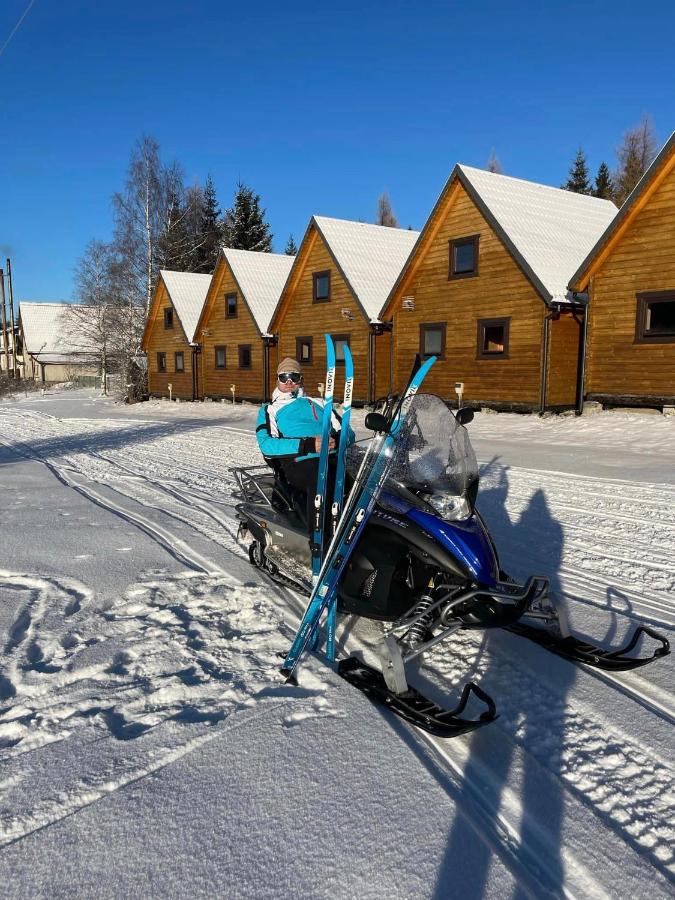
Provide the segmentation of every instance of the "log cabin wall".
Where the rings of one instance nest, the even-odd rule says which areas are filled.
[[[369,326],[345,279],[338,268],[321,235],[312,226],[312,233],[308,237],[308,246],[300,263],[300,271],[293,277],[275,320],[274,327],[279,336],[278,359],[286,357],[296,358],[298,354],[297,338],[312,338],[312,361],[303,365],[305,388],[311,396],[318,396],[318,383],[325,383],[326,363],[325,333],[348,337],[355,365],[354,402],[367,402],[368,395]],[[330,271],[330,299],[323,302],[313,302],[313,273]],[[339,364],[336,371],[335,398],[341,399],[344,387],[344,369]],[[341,314],[342,309],[349,309],[353,318],[347,321]]]
[[[263,341],[254,319],[228,264],[221,255],[206,302],[206,306],[197,338],[202,346],[203,397],[232,399],[231,386],[234,383],[236,398],[261,402],[264,393],[263,368]],[[236,295],[236,315],[228,317],[226,313],[226,297]],[[248,346],[250,353],[250,366],[242,366],[246,353],[239,350]],[[220,359],[216,359],[216,347],[225,349],[225,368],[218,367],[217,362],[222,362],[222,350],[217,351]]]
[[[148,381],[150,396],[169,396],[168,383],[172,383],[172,396],[184,399],[193,399],[192,351],[179,318],[174,308],[164,284],[160,279],[157,289],[159,293],[154,308],[154,316],[148,330],[145,348],[148,361]],[[173,327],[165,328],[164,310],[168,308],[173,308]],[[183,352],[184,372],[176,372],[176,352]],[[166,358],[166,372],[159,372],[158,353],[164,353]]]
[[[375,358],[373,367],[374,371],[374,382],[372,396],[373,401],[386,396],[393,390],[391,375],[391,356],[392,334],[389,330],[385,332],[375,336],[373,343]]]
[[[675,403],[675,343],[672,339],[650,343],[636,340],[638,295],[653,292],[671,292],[675,300],[675,167],[673,158],[668,171],[626,228],[591,280],[585,392],[588,398],[614,402],[628,401],[643,404]]]
[[[425,324],[445,324],[445,352],[425,380],[425,390],[436,393],[447,400],[456,400],[454,382],[464,382],[464,402],[527,409],[538,408],[539,400],[543,319],[548,307],[494,232],[462,185],[458,181],[449,192],[445,205],[437,211],[436,232],[432,228],[388,304],[384,317],[393,317],[394,388],[401,389],[408,375],[415,355],[420,350],[420,325]],[[483,359],[477,358],[478,319],[504,319],[509,319],[508,356]],[[478,234],[478,275],[449,279],[449,241]],[[414,311],[402,309],[402,300],[407,297],[414,297]]]
[[[573,408],[576,401],[580,330],[582,326],[579,314],[575,317],[570,311],[562,311],[559,318],[550,322],[548,369],[546,408]]]

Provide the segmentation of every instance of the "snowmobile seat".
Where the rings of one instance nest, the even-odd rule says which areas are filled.
[[[277,461],[267,457],[266,460],[274,472],[274,487],[271,498],[272,507],[283,513],[295,513],[300,519],[303,525],[306,526],[306,505],[307,499],[305,493],[288,482],[282,468]]]

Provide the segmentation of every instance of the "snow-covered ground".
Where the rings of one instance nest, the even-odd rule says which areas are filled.
[[[286,649],[304,604],[295,594],[271,585],[249,565],[235,539],[230,466],[260,463],[253,432],[255,407],[151,402],[128,409],[85,390],[5,401],[0,406],[0,879],[2,897],[97,896],[518,897],[667,897],[675,892],[675,819],[673,656],[631,673],[612,676],[575,667],[512,633],[466,633],[430,653],[418,676],[427,691],[449,705],[468,678],[478,681],[497,701],[501,718],[479,732],[450,741],[430,740],[374,706],[315,658],[304,665],[297,689],[279,682],[277,654]],[[647,622],[672,638],[675,624],[675,418],[605,412],[587,419],[479,414],[469,428],[483,469],[479,505],[493,532],[506,569],[514,575],[549,574],[554,594],[568,604],[574,632],[616,646],[635,622]],[[366,647],[377,635],[373,624],[344,622],[340,646]]]

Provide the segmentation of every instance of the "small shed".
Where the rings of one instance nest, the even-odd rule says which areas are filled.
[[[62,302],[21,301],[19,305],[19,321],[20,339],[23,346],[23,373],[25,378],[47,383],[67,382],[83,376],[99,376],[100,371],[97,361],[97,352],[84,335],[78,333],[68,315],[73,304]]]

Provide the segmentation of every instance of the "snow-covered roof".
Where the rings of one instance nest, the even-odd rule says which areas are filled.
[[[471,195],[483,213],[504,240],[542,294],[552,301],[569,300],[568,285],[571,277],[599,238],[617,214],[617,208],[612,202],[463,165],[457,165],[450,180],[456,175]]]
[[[182,325],[189,343],[193,343],[198,323],[211,280],[212,275],[190,273],[167,270],[161,270],[160,274],[175,309]]]
[[[391,290],[419,235],[416,231],[319,216],[314,216],[312,220],[328,245],[336,261],[371,321],[377,320],[380,312]]]
[[[74,322],[65,314],[73,305],[69,303],[22,301],[19,305],[19,311],[25,342],[24,351],[39,358],[42,362],[66,362],[74,355],[91,353],[94,348],[85,336],[78,333]]]
[[[261,333],[267,332],[269,324],[295,259],[293,256],[235,249],[223,248],[223,253],[241,290],[241,291]]]

